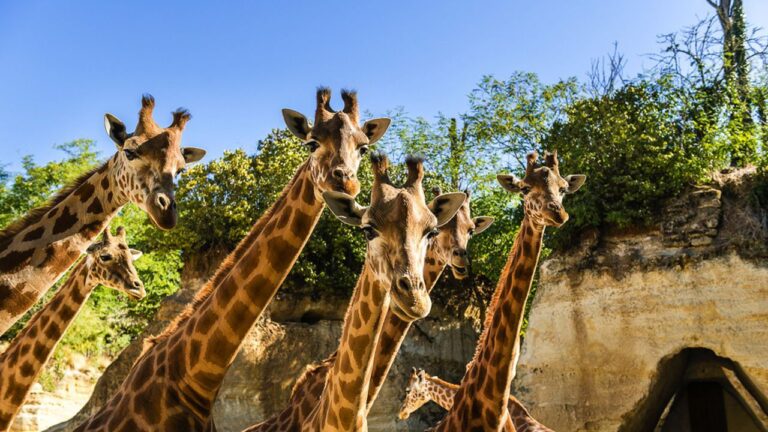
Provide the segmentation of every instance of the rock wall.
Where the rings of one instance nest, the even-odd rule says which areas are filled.
[[[706,348],[737,365],[751,383],[752,397],[768,410],[768,304],[768,226],[765,209],[756,204],[751,191],[754,173],[748,170],[718,176],[712,185],[696,188],[668,204],[658,227],[647,230],[586,235],[578,248],[554,256],[542,265],[539,285],[512,391],[529,406],[535,418],[559,431],[583,431],[652,430],[660,412],[648,409],[649,401],[669,377],[661,375],[660,364],[689,348]]]

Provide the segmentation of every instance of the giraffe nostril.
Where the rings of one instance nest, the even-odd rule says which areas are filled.
[[[137,288],[141,288],[142,284],[140,281],[134,281],[133,284],[134,287]]]
[[[403,291],[410,291],[412,287],[411,283],[410,278],[404,276],[399,279],[398,280],[397,284],[399,289]]]
[[[559,210],[563,207],[561,205],[553,202],[549,202],[551,203],[548,203],[548,208],[552,211],[561,211]]]

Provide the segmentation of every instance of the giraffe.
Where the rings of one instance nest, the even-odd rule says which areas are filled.
[[[132,299],[141,300],[145,295],[144,287],[137,274],[133,261],[141,257],[141,252],[127,247],[124,227],[119,227],[115,235],[110,234],[108,227],[104,230],[101,240],[88,247],[85,258],[75,265],[69,277],[48,303],[32,317],[25,328],[14,339],[0,357],[0,431],[8,431],[13,420],[20,410],[29,391],[69,326],[73,322],[82,306],[96,287],[101,284],[125,293]]]
[[[49,203],[32,211],[0,232],[0,335],[15,322],[53,285],[87,248],[121,208],[129,202],[135,203],[146,212],[153,223],[161,229],[171,229],[176,225],[177,213],[174,197],[174,177],[184,170],[186,164],[200,160],[206,152],[201,149],[181,146],[182,133],[191,115],[181,108],[173,113],[173,121],[169,127],[163,129],[151,118],[155,100],[150,95],[144,95],[135,132],[129,134],[121,121],[111,114],[105,114],[105,128],[117,147],[117,152],[99,167],[82,175],[70,185],[61,190]]]
[[[493,223],[494,218],[486,216],[471,217],[469,190],[465,190],[466,199],[454,217],[447,223],[438,228],[438,234],[429,243],[425,260],[423,275],[425,285],[430,292],[446,266],[452,267],[454,278],[461,279],[466,277],[469,264],[467,246],[470,238],[483,232]],[[318,365],[309,367],[294,385],[288,405],[284,409],[273,416],[248,428],[243,432],[288,432],[297,430],[320,398],[325,384],[327,374],[335,359],[335,352]],[[373,401],[384,380],[410,325],[396,316],[389,310],[384,320],[384,326],[377,345],[367,404],[367,412],[371,409]],[[434,188],[432,193],[438,197],[443,192],[438,188]],[[434,201],[427,206],[435,207]]]
[[[391,120],[384,118],[368,120],[360,127],[356,92],[342,91],[343,111],[335,112],[330,107],[330,89],[320,88],[317,93],[317,105],[314,125],[310,128],[307,119],[296,111],[283,109],[283,116],[290,131],[303,140],[310,153],[308,160],[300,166],[277,200],[254,225],[249,233],[219,267],[213,276],[197,294],[193,302],[158,336],[145,342],[144,351],[111,399],[92,416],[76,429],[82,431],[187,431],[214,430],[211,411],[223,379],[249,330],[270,302],[304,247],[324,208],[322,193],[332,191],[355,195],[360,191],[356,174],[363,155],[385,132]]]
[[[451,408],[455,394],[459,386],[430,375],[423,370],[414,368],[405,391],[405,396],[398,415],[401,420],[405,420],[415,411],[429,401],[433,401],[446,410]],[[507,405],[509,415],[502,430],[506,432],[554,432],[549,428],[543,425],[533,418],[525,407],[514,396],[510,396]]]
[[[440,431],[499,431],[508,417],[507,404],[510,394],[510,385],[515,373],[515,365],[519,351],[519,335],[524,308],[540,253],[545,226],[561,227],[569,217],[562,204],[563,196],[579,189],[586,179],[584,175],[570,175],[564,178],[559,174],[559,164],[556,153],[546,153],[544,165],[537,164],[538,155],[534,152],[527,156],[526,174],[522,180],[512,175],[498,175],[498,180],[504,188],[513,193],[522,193],[524,216],[507,262],[502,272],[488,308],[483,332],[479,339],[474,357],[469,364],[448,414],[433,430]]]
[[[423,166],[421,159],[412,157],[407,158],[408,177],[403,187],[395,187],[387,176],[388,160],[383,154],[374,154],[372,160],[373,182],[370,207],[360,207],[351,196],[332,192],[324,193],[325,200],[334,215],[343,222],[361,228],[367,240],[367,251],[364,266],[346,313],[338,350],[319,400],[301,425],[301,431],[338,431],[367,430],[367,398],[374,352],[387,312],[391,312],[406,323],[425,317],[431,309],[431,302],[422,276],[428,241],[439,233],[438,228],[451,220],[467,198],[463,193],[452,193],[438,196],[432,203],[432,208],[427,206],[422,188]]]

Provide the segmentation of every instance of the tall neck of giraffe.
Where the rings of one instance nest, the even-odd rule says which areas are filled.
[[[518,356],[519,347],[517,340],[521,328],[524,309],[540,253],[544,231],[544,227],[532,223],[528,217],[524,217],[507,262],[502,272],[488,309],[484,330],[480,337],[475,355],[468,367],[455,398],[454,403],[447,415],[435,429],[439,431],[468,430],[476,427],[485,430],[499,430],[508,414],[506,406],[509,398],[511,382],[514,376],[515,360]]]
[[[396,358],[400,348],[412,324],[398,318],[392,311],[388,311],[385,317],[383,326],[374,354],[374,362],[368,392],[366,412],[370,411]],[[425,258],[423,277],[425,285],[430,293],[447,264],[439,258],[434,249],[430,247]]]
[[[20,410],[29,391],[37,379],[65,331],[76,317],[78,312],[97,284],[89,281],[89,272],[85,258],[74,267],[70,276],[44,308],[35,314],[23,329],[0,356],[0,431],[5,431],[9,429],[13,420]]]
[[[389,309],[390,298],[387,288],[391,282],[385,275],[373,271],[379,265],[367,259],[346,313],[339,347],[335,359],[326,379],[326,384],[319,401],[301,426],[301,431],[308,432],[322,430],[345,431],[367,431],[366,417],[367,413],[366,406],[368,389],[373,361],[374,348],[377,343],[386,314]]]
[[[176,324],[172,324],[158,340],[157,345],[166,344],[162,349],[173,346],[167,360],[176,370],[168,384],[177,385],[188,400],[186,405],[202,419],[208,418],[222,381],[248,332],[270,302],[292,267],[310,236],[325,206],[312,179],[308,163],[304,163],[273,205],[264,215],[219,268],[213,278],[202,288],[194,302]],[[141,362],[154,362],[152,348],[137,363],[133,370],[139,370]]]
[[[15,226],[0,233],[0,335],[13,324],[55,283],[86,249],[128,200],[116,183],[122,169],[116,154],[99,168],[85,175],[76,181],[74,186],[55,199],[53,206],[33,212]]]

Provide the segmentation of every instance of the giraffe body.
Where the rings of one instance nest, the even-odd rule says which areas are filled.
[[[448,411],[452,407],[455,394],[459,386],[429,375],[422,369],[414,369],[409,381],[399,415],[400,419],[405,420],[415,411],[431,400]],[[511,395],[507,404],[509,415],[502,430],[504,432],[554,432],[549,428],[543,425],[533,418],[521,402]]]
[[[329,106],[330,92],[327,88],[317,92],[317,107],[314,126],[310,128],[306,119],[294,111],[284,110],[284,116],[290,130],[302,139],[312,153],[282,192],[279,198],[256,223],[249,233],[220,266],[213,277],[200,291],[191,305],[159,335],[146,343],[144,351],[112,398],[94,415],[76,429],[82,431],[201,431],[214,429],[211,411],[222,381],[249,330],[269,303],[301,252],[324,208],[321,194],[326,191],[341,191],[355,194],[360,190],[356,175],[361,158],[367,147],[383,135],[389,123],[387,119],[371,119],[361,127],[357,122],[357,99],[354,93],[342,92],[345,108],[340,112],[333,112]]]
[[[470,237],[482,232],[492,224],[493,218],[483,216],[471,218],[469,194],[467,190],[467,199],[453,218],[447,223],[439,228],[439,233],[429,244],[424,265],[423,278],[428,291],[432,289],[446,266],[450,264],[455,278],[460,279],[466,277],[468,264],[466,249]],[[319,364],[308,368],[297,381],[293,389],[287,407],[271,417],[246,429],[245,432],[289,432],[298,430],[320,398],[325,385],[327,374],[334,362],[337,351]],[[384,319],[384,324],[375,351],[367,402],[367,412],[370,410],[377,394],[383,383],[410,326],[410,322],[403,321],[389,310]],[[434,195],[441,195],[440,191],[436,190]]]
[[[27,395],[66,330],[76,317],[80,309],[96,286],[100,284],[112,287],[127,294],[130,298],[141,299],[145,294],[143,285],[139,279],[132,261],[142,255],[137,251],[129,249],[125,241],[125,231],[120,227],[114,237],[106,229],[101,241],[89,246],[87,255],[73,268],[70,276],[46,306],[33,316],[24,329],[14,339],[0,357],[0,431],[9,430],[13,420],[20,410]]]
[[[447,415],[433,430],[440,431],[500,431],[506,423],[509,413],[507,407],[510,394],[510,386],[515,373],[515,362],[519,354],[519,334],[525,305],[541,249],[545,226],[562,226],[569,217],[562,205],[563,194],[575,192],[583,184],[585,177],[581,175],[560,176],[557,154],[545,154],[545,165],[537,165],[538,154],[533,153],[527,156],[526,176],[521,180],[514,176],[504,175],[497,176],[500,182],[509,192],[523,192],[524,218],[488,308],[483,332],[480,336],[475,354],[467,369]]]
[[[363,208],[356,204],[352,197],[329,193],[323,195],[334,215],[346,223],[361,227],[368,241],[365,264],[346,313],[339,348],[327,375],[321,396],[301,425],[301,431],[367,431],[367,400],[375,349],[388,311],[407,323],[422,318],[429,313],[431,302],[422,276],[428,241],[438,234],[438,228],[452,219],[467,197],[460,193],[441,195],[428,208],[422,188],[423,168],[421,160],[408,158],[408,180],[403,188],[393,187],[386,172],[388,163],[385,157],[378,155],[371,158],[374,175],[370,207]]]
[[[199,160],[206,153],[201,149],[181,147],[181,135],[190,114],[182,110],[175,112],[173,123],[167,128],[159,127],[151,118],[154,101],[150,96],[144,96],[135,133],[127,134],[124,123],[108,113],[105,117],[105,124],[108,132],[118,147],[118,152],[98,168],[85,174],[59,193],[47,204],[30,212],[23,218],[0,231],[0,335],[14,323],[54,284],[88,247],[124,204],[132,201],[145,211],[157,226],[164,229],[172,229],[176,222],[173,179],[186,164]]]

